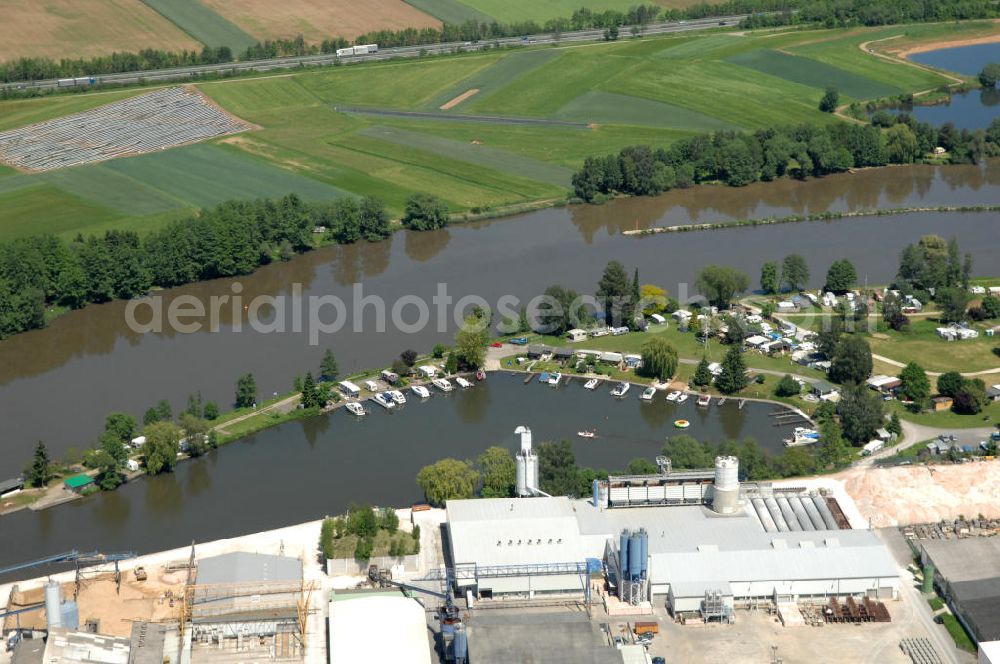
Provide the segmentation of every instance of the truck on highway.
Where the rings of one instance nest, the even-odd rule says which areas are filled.
[[[364,44],[362,45],[355,45],[353,48],[353,55],[362,55],[373,54],[378,52],[378,44]]]
[[[78,77],[74,78],[58,79],[57,83],[57,87],[61,88],[65,88],[81,86],[92,85],[96,83],[96,78],[92,76],[87,77]]]

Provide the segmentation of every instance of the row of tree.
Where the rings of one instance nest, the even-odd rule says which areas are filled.
[[[233,52],[227,46],[213,47],[205,46],[201,51],[187,51],[173,52],[155,49],[144,49],[136,53],[116,52],[110,55],[87,58],[65,58],[58,61],[43,57],[27,57],[0,63],[0,82],[12,82],[59,78],[70,78],[96,76],[106,74],[224,63],[233,61]]]
[[[1000,121],[986,131],[957,130],[949,123],[938,129],[907,116],[885,130],[875,126],[839,123],[825,127],[809,125],[763,129],[750,133],[723,131],[682,139],[665,148],[654,149],[645,145],[630,146],[613,155],[586,158],[582,167],[572,178],[575,196],[593,203],[613,194],[651,195],[704,182],[720,182],[732,186],[743,186],[760,180],[769,181],[786,175],[796,177],[821,176],[854,168],[914,162],[938,146],[944,147],[954,163],[975,162],[987,155],[1000,154]]]

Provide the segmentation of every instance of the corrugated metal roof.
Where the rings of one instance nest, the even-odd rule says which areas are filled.
[[[198,560],[197,585],[234,584],[275,581],[300,581],[302,577],[302,562],[296,558],[245,552],[234,552]]]

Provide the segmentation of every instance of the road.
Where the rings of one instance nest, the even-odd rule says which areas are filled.
[[[232,74],[244,72],[265,72],[277,69],[291,69],[304,67],[384,61],[396,58],[451,53],[459,50],[473,52],[490,48],[531,46],[603,40],[603,29],[593,29],[556,34],[548,33],[475,42],[455,42],[381,49],[378,53],[340,58],[333,54],[299,56],[143,71],[98,75],[95,83],[102,85],[126,85],[186,80],[209,74]],[[713,28],[737,26],[748,14],[678,22],[650,24],[642,29],[641,34],[647,36],[708,30]],[[35,81],[6,83],[0,87],[22,89],[58,89],[59,78]],[[627,32],[622,34],[622,39],[628,39]]]

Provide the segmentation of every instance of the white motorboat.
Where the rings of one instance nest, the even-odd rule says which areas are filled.
[[[425,386],[419,385],[415,385],[411,387],[411,392],[418,397],[422,399],[429,398],[431,395],[429,390]]]
[[[651,402],[655,395],[656,389],[652,387],[647,387],[640,396],[640,399],[644,401]]]
[[[577,435],[582,438],[588,439],[592,439],[596,437],[596,431],[592,430],[583,430],[579,431]]]
[[[614,397],[624,397],[630,389],[630,384],[627,382],[620,382],[612,389],[611,394]]]
[[[666,401],[676,402],[681,395],[681,391],[671,391],[666,397]]]
[[[455,381],[459,387],[464,389],[472,387],[473,383],[464,378],[460,376],[455,378]]]
[[[592,378],[585,383],[584,388],[590,390],[595,390],[598,385],[600,381],[596,378]]]
[[[703,394],[697,398],[697,405],[701,407],[708,407],[711,402],[711,396],[707,394]]]
[[[372,398],[376,403],[386,409],[390,409],[394,408],[395,404],[391,396],[388,392],[383,393],[376,393]]]
[[[394,403],[398,405],[402,405],[406,403],[406,398],[402,391],[397,390],[393,390],[386,393],[390,395]]]
[[[677,398],[677,403],[683,403],[688,400],[689,396],[687,393],[681,393]]]
[[[443,392],[448,392],[453,391],[454,387],[447,379],[441,378],[436,378],[432,380],[433,385],[439,389]]]
[[[554,386],[558,386],[560,382],[562,377],[561,373],[556,372],[551,374],[548,381],[549,385]]]
[[[793,436],[782,440],[786,447],[795,447],[809,445],[818,443],[820,439],[820,435],[817,430],[803,427],[796,427],[793,431]]]
[[[356,416],[363,416],[368,414],[363,405],[357,402],[348,402],[345,407],[352,414]]]

